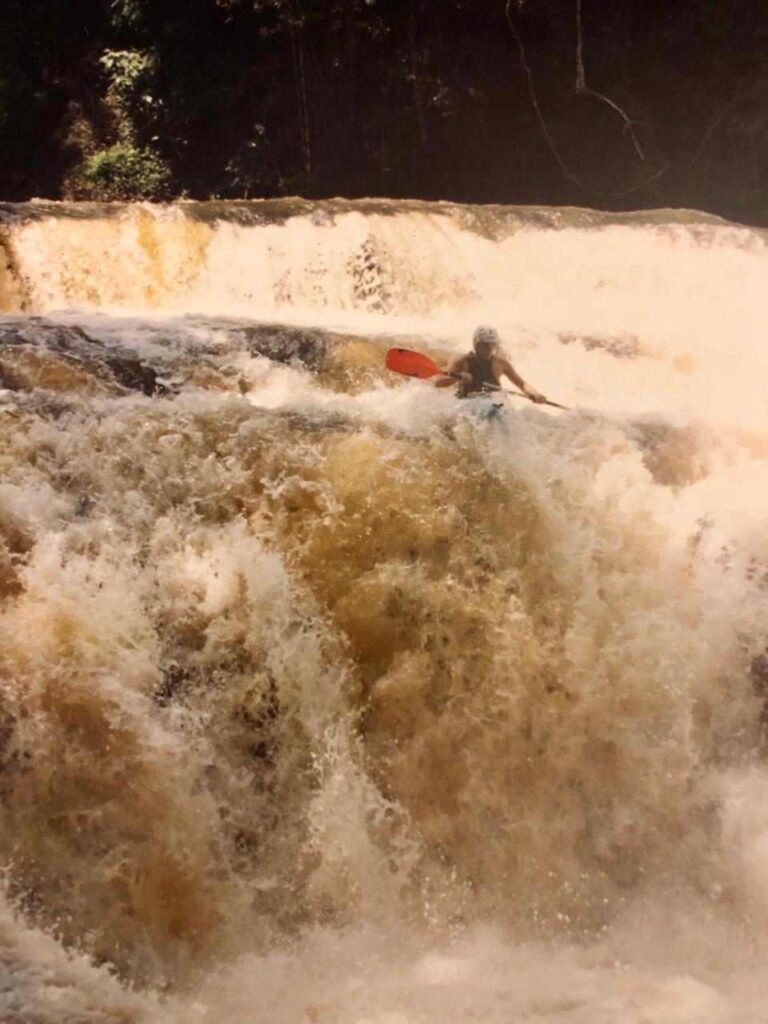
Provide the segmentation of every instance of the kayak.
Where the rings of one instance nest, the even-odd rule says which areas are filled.
[[[504,420],[504,404],[497,399],[486,395],[480,395],[460,400],[461,414],[483,421]]]

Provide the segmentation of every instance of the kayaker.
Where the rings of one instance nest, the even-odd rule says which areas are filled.
[[[500,340],[497,332],[493,327],[481,326],[475,330],[473,338],[473,351],[454,360],[441,376],[434,378],[435,387],[446,387],[458,384],[457,396],[463,398],[489,392],[501,387],[501,378],[506,376],[532,401],[537,403],[546,402],[546,397],[527,384],[517,372],[509,361],[500,354]]]

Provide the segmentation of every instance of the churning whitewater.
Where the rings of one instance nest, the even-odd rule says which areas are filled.
[[[691,212],[608,215],[570,209],[471,208],[440,203],[287,201],[159,206],[0,206],[0,965],[0,1018],[20,1024],[427,1024],[545,1022],[561,1024],[748,1024],[768,1020],[768,784],[764,728],[768,715],[768,355],[762,325],[768,254],[764,233]],[[475,420],[451,394],[385,371],[386,348],[398,344],[444,360],[466,349],[476,323],[493,323],[524,379],[570,409],[561,413],[510,395],[500,422]]]

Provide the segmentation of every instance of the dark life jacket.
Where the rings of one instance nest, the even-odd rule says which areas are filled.
[[[496,390],[500,386],[493,370],[493,359],[481,359],[475,354],[471,354],[467,357],[468,369],[473,381],[464,383],[460,386],[459,393],[462,398],[471,394],[482,393],[489,389]]]

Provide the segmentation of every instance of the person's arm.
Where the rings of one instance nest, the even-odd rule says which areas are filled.
[[[508,377],[528,398],[537,403],[546,401],[545,396],[526,383],[508,360],[501,360],[500,375],[504,375]]]
[[[466,364],[466,356],[455,359],[443,374],[432,379],[435,387],[441,388],[455,385],[463,381],[468,382],[472,382],[471,374],[468,372]]]

